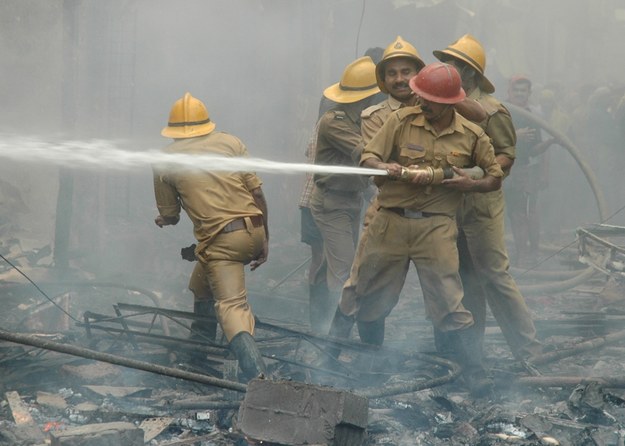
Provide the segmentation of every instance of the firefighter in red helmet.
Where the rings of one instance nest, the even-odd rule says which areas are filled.
[[[473,323],[472,314],[461,305],[463,294],[458,268],[455,215],[464,191],[485,192],[500,189],[503,172],[496,162],[492,145],[483,130],[456,112],[455,105],[465,98],[459,73],[452,65],[434,63],[424,67],[408,84],[417,96],[419,106],[402,108],[391,115],[380,130],[366,146],[361,157],[360,166],[387,170],[389,178],[377,194],[380,208],[369,224],[368,237],[361,251],[357,272],[356,305],[339,305],[330,332],[334,336],[347,337],[355,321],[376,321],[389,315],[399,299],[394,284],[404,282],[410,263],[415,265],[420,279],[427,316],[436,328],[456,338],[466,380],[473,394],[480,395],[490,391],[478,351],[479,346],[467,330]],[[431,171],[438,168],[452,168],[457,176],[432,185]],[[480,166],[486,174],[480,179],[472,179],[460,169]],[[402,170],[407,167],[418,170],[409,182],[400,180]]]

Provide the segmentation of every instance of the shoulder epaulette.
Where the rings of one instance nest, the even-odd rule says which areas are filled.
[[[336,110],[332,113],[334,113],[334,119],[337,120],[344,120],[346,116],[346,114],[344,111]]]
[[[397,116],[399,120],[403,120],[405,118],[412,115],[418,115],[422,113],[422,111],[420,107],[416,106],[410,106],[408,107],[404,107],[394,112]]]
[[[479,137],[486,133],[485,132],[483,128],[477,124],[467,119],[463,118],[462,125],[477,136]]]
[[[479,100],[480,103],[484,109],[488,116],[491,116],[498,112],[508,113],[508,111],[499,100],[490,95],[482,95]]]
[[[379,103],[368,107],[361,112],[361,118],[367,119],[368,118],[375,112],[382,109],[386,107],[386,101],[383,101]]]

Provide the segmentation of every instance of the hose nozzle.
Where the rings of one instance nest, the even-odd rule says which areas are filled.
[[[427,172],[429,181],[425,184],[440,184],[443,180],[453,178],[455,174],[454,170],[450,167],[440,168],[435,168],[428,166],[422,167],[402,167],[401,173],[398,181],[410,182],[421,172]],[[484,173],[483,169],[477,166],[471,168],[461,169],[473,179],[480,179],[484,177]]]

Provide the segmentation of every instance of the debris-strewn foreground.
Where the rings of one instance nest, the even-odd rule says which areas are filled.
[[[256,276],[250,285],[252,304],[258,316],[259,343],[270,364],[271,379],[324,385],[368,395],[368,421],[362,445],[546,445],[622,445],[625,437],[625,345],[625,292],[617,275],[593,274],[572,289],[533,292],[544,280],[537,271],[514,271],[524,290],[547,352],[530,364],[515,363],[494,321],[490,321],[485,347],[491,373],[497,385],[489,398],[471,399],[456,376],[455,364],[430,354],[434,351],[430,325],[425,319],[416,278],[412,277],[389,320],[385,346],[380,350],[364,348],[357,342],[344,343],[340,364],[328,371],[318,366],[331,340],[307,334],[305,281],[300,272],[283,281]],[[4,340],[0,341],[0,366],[2,393],[0,408],[0,445],[37,445],[60,440],[60,433],[83,427],[85,437],[104,438],[96,429],[108,426],[130,443],[140,428],[146,445],[242,445],[262,443],[244,435],[237,417],[245,387],[235,379],[236,365],[220,342],[188,341],[190,297],[171,299],[178,290],[131,286],[126,283],[97,282],[84,274],[59,284],[45,267],[47,250],[41,248],[23,253],[19,267],[44,290],[50,301],[6,267],[4,272],[2,328],[8,332],[34,336],[52,346],[73,346],[82,356]],[[540,267],[542,276],[571,278],[585,269],[572,253],[566,261],[558,260],[559,273],[546,274],[556,261],[551,259]],[[132,367],[101,360],[113,357],[132,360]],[[295,249],[288,240],[273,249],[277,260],[277,251]],[[133,367],[146,363],[157,369],[148,371]],[[221,379],[234,384],[223,388]]]

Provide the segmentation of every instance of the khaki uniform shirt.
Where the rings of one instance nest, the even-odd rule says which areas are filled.
[[[419,107],[405,107],[392,114],[377,134],[365,148],[361,160],[362,165],[368,158],[377,158],[384,162],[396,162],[404,167],[413,165],[440,168],[455,166],[461,168],[480,166],[489,176],[502,177],[503,173],[495,158],[494,150],[487,135],[481,128],[455,113],[450,126],[439,134],[433,128],[425,118]],[[400,181],[386,181],[379,191],[378,200],[381,206],[386,208],[397,207],[420,211],[443,214],[454,217],[463,192],[440,185],[422,186]]]
[[[340,110],[330,110],[321,117],[319,122],[315,160],[315,164],[326,165],[357,166],[363,147],[360,129],[360,120],[358,115]],[[358,175],[330,174],[314,174],[315,185],[321,189],[326,189],[347,192],[360,192],[364,190],[367,184],[366,177]]]
[[[194,234],[199,243],[196,253],[202,251],[229,222],[238,218],[263,214],[254,201],[251,191],[261,186],[262,182],[253,172],[213,172],[198,170],[171,169],[164,166],[154,166],[154,185],[156,201],[160,215],[167,217],[178,217],[182,208],[186,211],[194,227]],[[212,154],[231,157],[248,157],[247,147],[237,138],[224,132],[212,132],[205,136],[177,140],[165,148],[163,152],[172,153],[206,155]]]
[[[515,158],[515,154],[516,134],[510,113],[502,103],[492,96],[483,92],[479,88],[475,88],[468,97],[479,102],[487,113],[487,118],[479,124],[490,138],[496,155],[504,155],[513,161]]]
[[[364,145],[368,144],[375,135],[380,129],[391,114],[401,108],[402,108],[406,105],[389,95],[387,100],[383,101],[364,110],[361,114],[361,132]],[[387,178],[382,176],[374,176],[372,179],[375,185],[379,188],[385,182]],[[369,219],[366,215],[365,220]]]
[[[368,144],[391,114],[405,105],[396,99],[389,95],[388,99],[365,109],[361,114],[361,132],[364,145]]]

